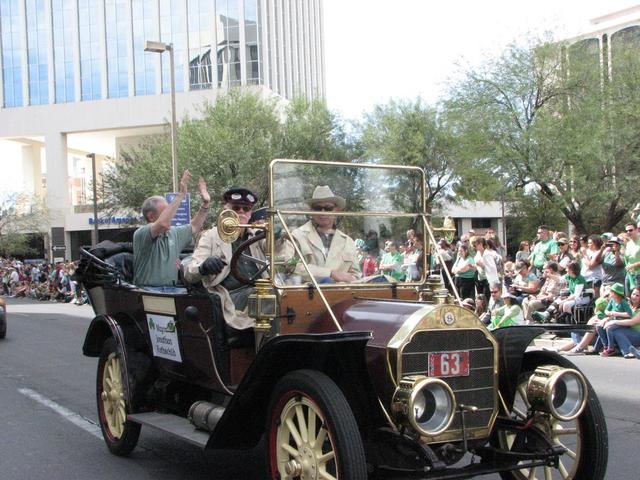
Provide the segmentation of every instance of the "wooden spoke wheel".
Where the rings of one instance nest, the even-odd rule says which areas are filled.
[[[272,397],[269,430],[268,460],[272,479],[286,479],[363,480],[367,478],[365,457],[362,442],[356,421],[342,392],[330,378],[320,372],[305,370],[300,370],[286,375],[278,384]]]
[[[128,407],[125,385],[126,366],[121,355],[117,350],[114,338],[109,338],[105,343],[98,363],[97,386],[97,399],[99,420],[104,439],[110,451],[115,454],[122,456],[127,455],[137,446],[141,425],[127,420]]]

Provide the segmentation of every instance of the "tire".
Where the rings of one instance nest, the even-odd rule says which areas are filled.
[[[594,390],[587,379],[588,400],[585,409],[578,418],[570,422],[561,422],[551,417],[541,429],[553,432],[553,441],[568,447],[575,457],[568,452],[561,456],[559,469],[551,467],[538,467],[533,473],[526,469],[501,473],[502,479],[517,480],[532,478],[538,479],[587,480],[605,480],[608,457],[608,439],[606,423],[600,403]],[[539,351],[525,352],[518,384],[512,417],[521,417],[515,412],[526,407],[523,398],[525,394],[523,387],[530,375],[540,365],[558,365],[563,367],[578,369],[572,362],[554,353]],[[498,431],[497,442],[501,448],[509,448],[509,435]]]
[[[97,378],[97,400],[99,421],[103,436],[108,448],[113,455],[124,456],[130,454],[137,444],[142,425],[126,420],[126,416],[130,409],[126,399],[124,377],[127,373],[123,359],[117,350],[115,340],[111,337],[105,341],[98,363]],[[130,387],[133,388],[134,382],[130,381]],[[134,392],[130,392],[130,397],[133,398]]]
[[[273,392],[269,409],[268,430],[268,446],[267,453],[270,479],[292,479],[297,478],[314,479],[363,480],[367,478],[366,460],[362,441],[355,418],[342,392],[330,378],[321,372],[309,370],[298,370],[288,374],[279,381]],[[308,434],[313,429],[313,435]]]

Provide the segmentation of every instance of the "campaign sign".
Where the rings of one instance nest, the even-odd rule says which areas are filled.
[[[153,355],[159,357],[178,362],[182,362],[178,340],[178,336],[175,321],[173,317],[169,316],[153,314],[147,314],[148,329],[153,350]]]
[[[179,206],[177,211],[172,220],[172,226],[177,226],[186,225],[190,223],[190,195],[191,194],[187,193],[182,201]],[[171,203],[178,193],[171,193],[165,193],[165,198],[168,203]]]

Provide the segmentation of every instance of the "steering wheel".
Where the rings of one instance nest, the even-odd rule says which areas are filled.
[[[246,252],[250,246],[264,239],[265,237],[265,231],[260,231],[259,233],[241,243],[231,257],[230,266],[230,270],[234,277],[240,282],[247,285],[254,285],[256,280],[262,277],[262,275],[268,268],[270,264],[268,260],[263,260],[252,256]],[[246,276],[240,271],[238,263],[241,258],[245,260],[253,263],[259,267],[257,272],[250,276]]]

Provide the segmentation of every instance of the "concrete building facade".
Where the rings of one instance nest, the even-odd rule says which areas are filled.
[[[70,259],[72,244],[77,244],[92,229],[87,220],[91,199],[86,190],[91,173],[87,153],[97,153],[97,175],[115,157],[118,138],[161,132],[170,115],[170,86],[169,55],[144,52],[145,40],[152,40],[172,44],[175,56],[176,110],[178,119],[185,114],[197,116],[199,106],[233,87],[251,88],[263,96],[276,95],[288,99],[295,96],[324,97],[323,0],[0,0],[0,139],[19,142],[25,187],[35,194],[44,196],[50,213],[50,223],[47,227],[49,246]],[[101,152],[90,140],[96,136],[112,138],[112,148]],[[120,228],[120,224],[112,222],[100,228]],[[74,241],[75,232],[85,232]]]

